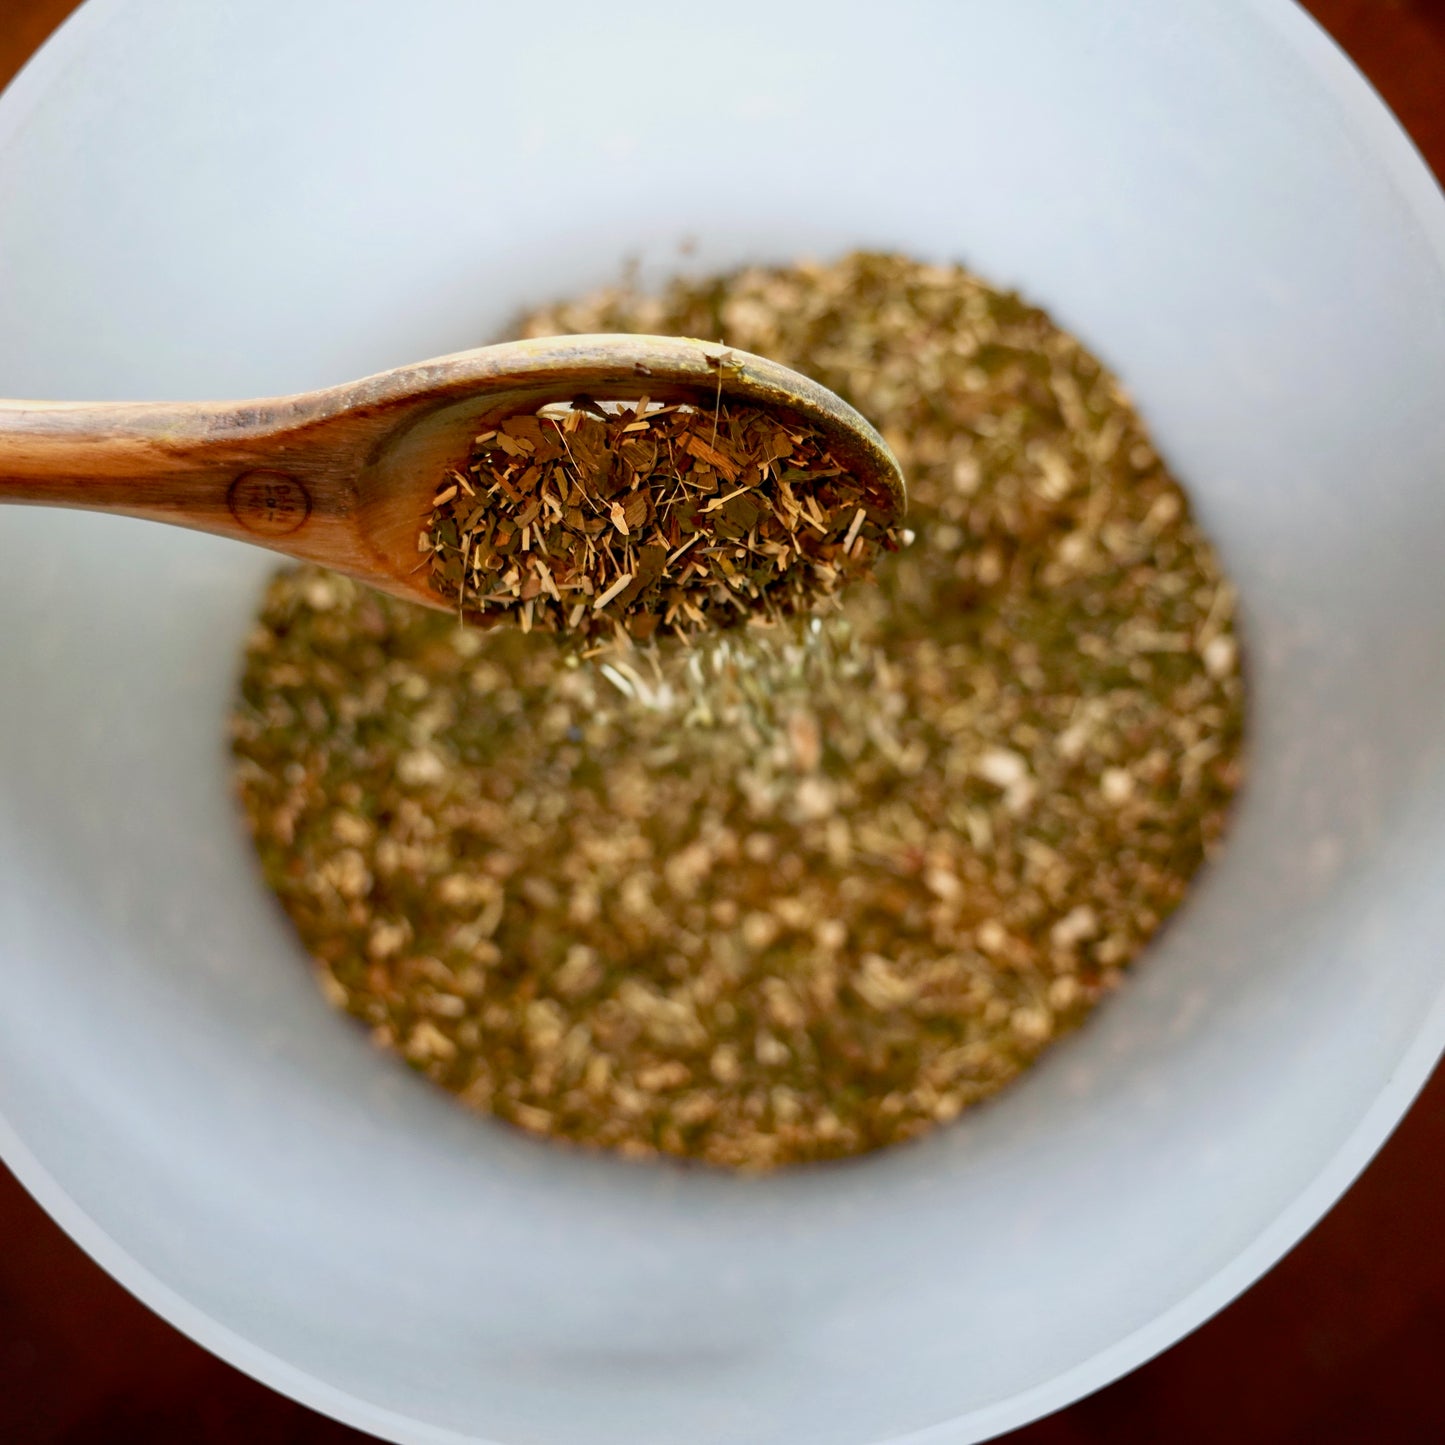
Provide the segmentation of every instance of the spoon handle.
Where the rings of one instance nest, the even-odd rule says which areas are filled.
[[[172,523],[327,562],[340,533],[351,536],[349,492],[326,475],[327,458],[294,432],[296,420],[267,405],[226,407],[197,403],[48,403],[0,400],[0,503],[35,504],[106,512]]]

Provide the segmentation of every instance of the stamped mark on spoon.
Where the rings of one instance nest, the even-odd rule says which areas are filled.
[[[227,495],[229,509],[237,521],[249,531],[262,536],[281,536],[296,532],[307,522],[311,509],[311,496],[298,480],[282,472],[261,469],[244,472],[232,482]]]

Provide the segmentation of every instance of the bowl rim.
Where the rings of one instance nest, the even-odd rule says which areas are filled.
[[[1316,1226],[1381,1150],[1445,1054],[1445,995],[1444,989],[1384,1086],[1328,1163],[1284,1210],[1212,1278],[1114,1344],[1042,1384],[951,1419],[878,1442],[874,1445],[977,1445],[1069,1406],[1133,1371],[1201,1326],[1259,1280]],[[0,1159],[71,1240],[137,1299],[198,1345],[271,1388],[338,1421],[402,1445],[510,1445],[500,1441],[421,1422],[322,1381],[227,1327],[166,1284],[113,1239],[64,1189],[10,1124],[0,1100]],[[1271,30],[1335,101],[1352,130],[1366,142],[1445,274],[1445,193],[1415,144],[1379,93],[1323,27],[1295,0],[1235,0],[1256,21]],[[50,86],[103,32],[132,11],[137,0],[83,0],[0,93],[0,149],[17,135]]]

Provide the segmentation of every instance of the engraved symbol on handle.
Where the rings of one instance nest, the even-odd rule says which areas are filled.
[[[249,531],[261,536],[283,536],[299,530],[310,516],[311,499],[304,486],[294,478],[284,473],[267,470],[254,470],[242,474],[233,481],[227,493],[228,506],[235,520]]]

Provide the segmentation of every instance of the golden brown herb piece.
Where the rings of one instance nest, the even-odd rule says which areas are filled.
[[[607,406],[579,397],[570,408],[513,416],[476,438],[467,466],[445,478],[418,546],[429,554],[435,589],[474,621],[513,617],[522,627],[584,638],[613,635],[620,624],[636,640],[812,611],[850,581],[870,575],[879,553],[898,546],[887,497],[869,490],[836,462],[815,431],[758,408],[720,405],[714,410],[639,402]]]

